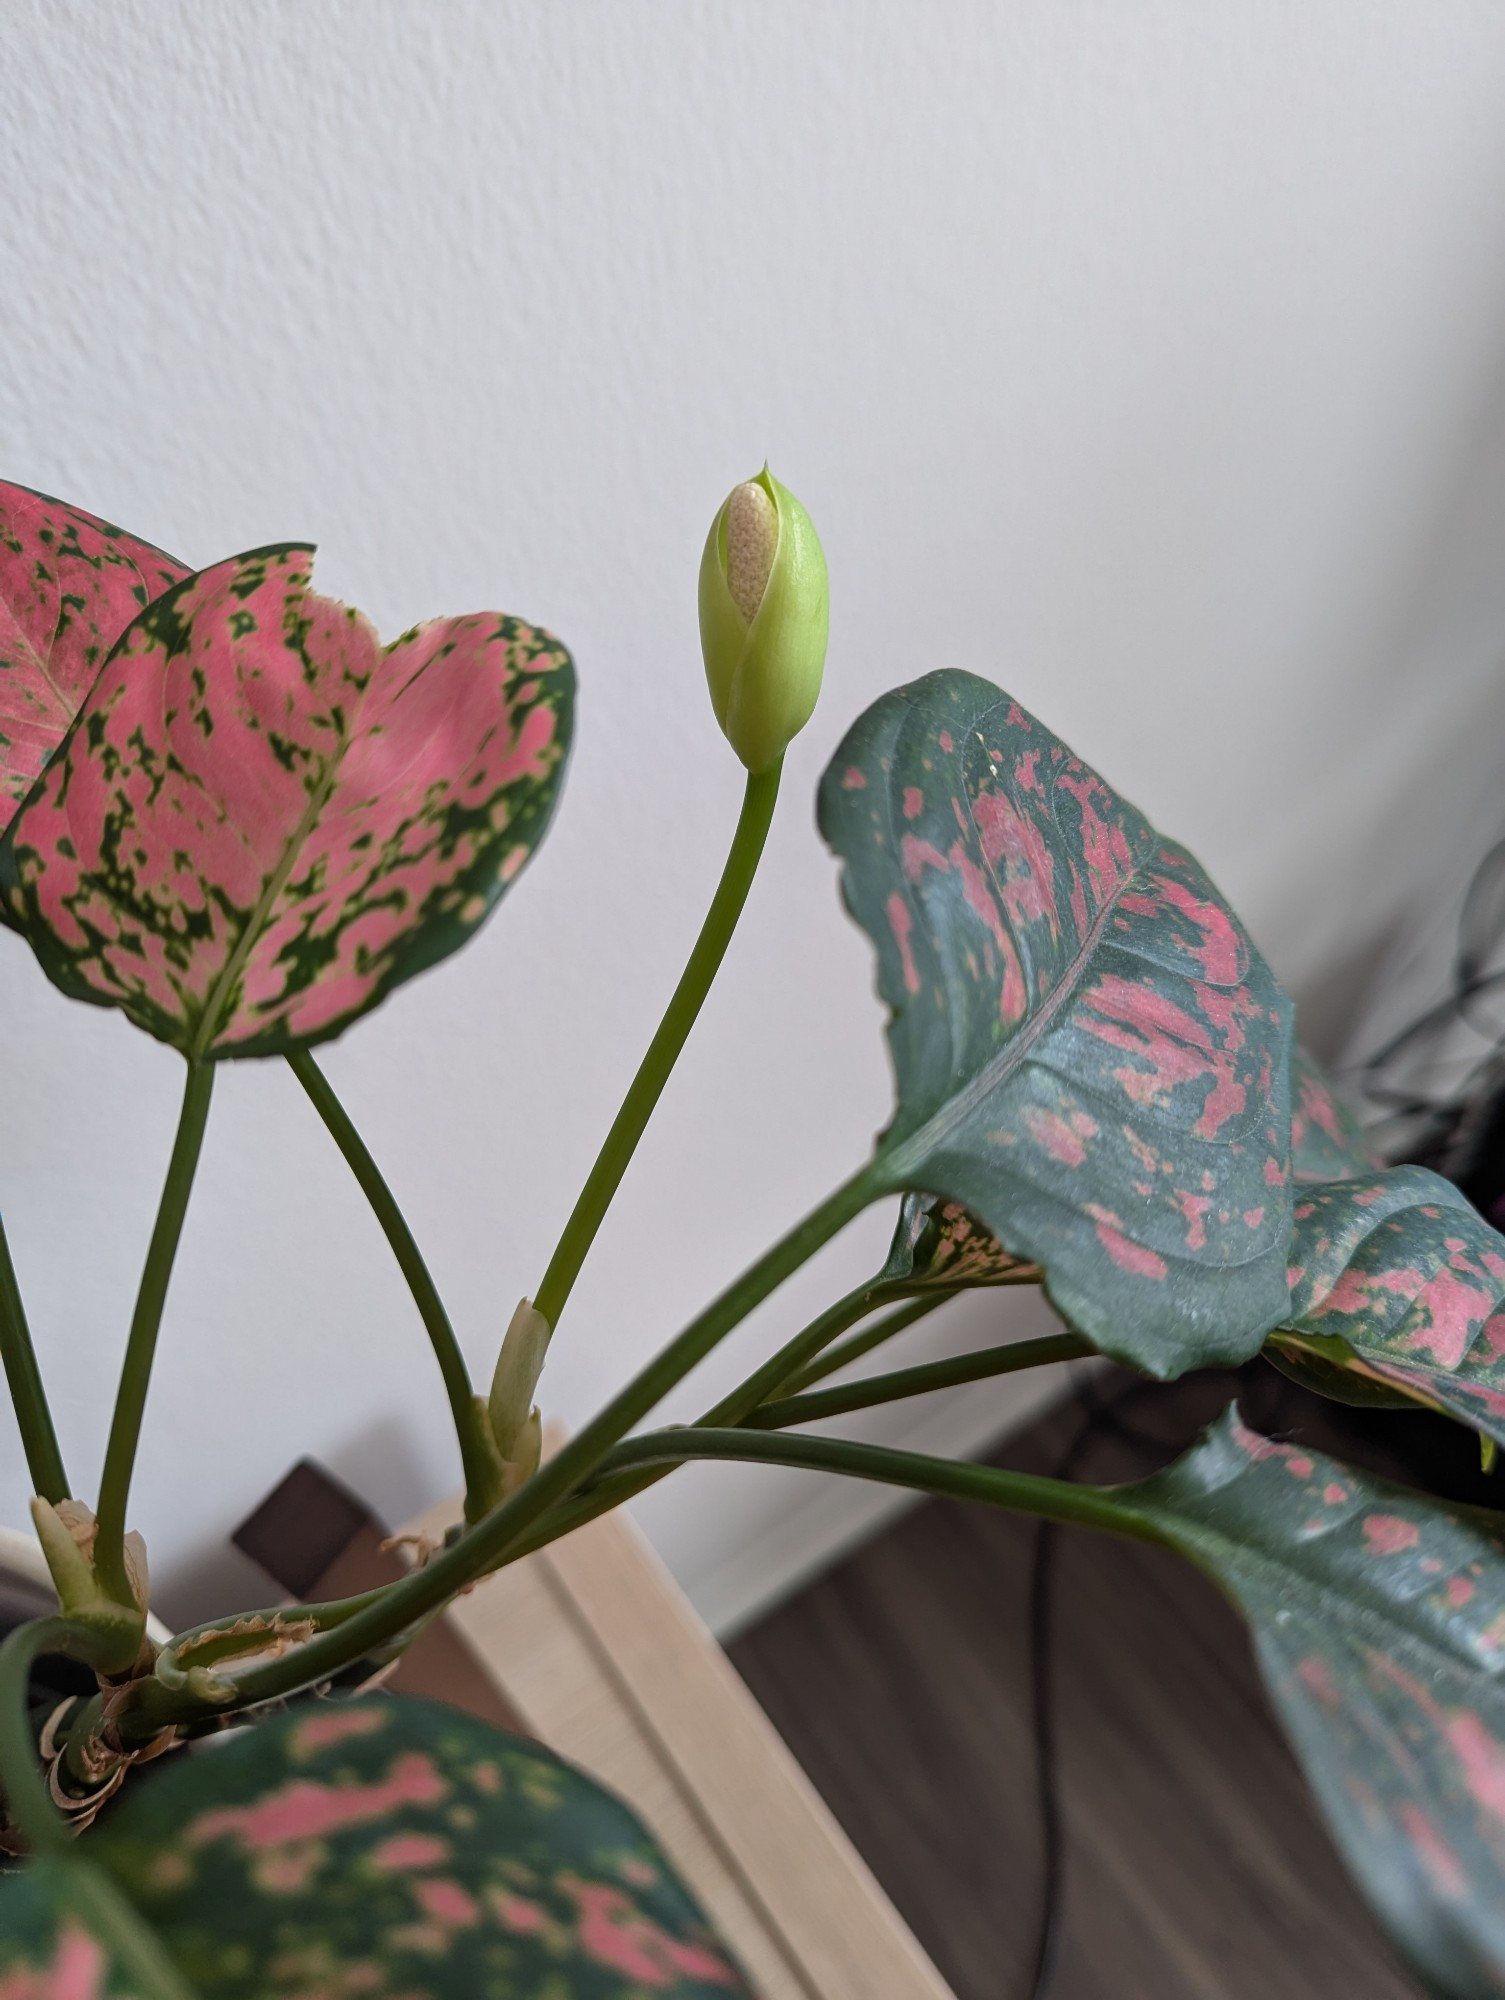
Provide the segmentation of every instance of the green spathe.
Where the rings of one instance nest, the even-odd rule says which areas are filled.
[[[770,768],[810,718],[820,691],[828,637],[829,589],[825,557],[811,519],[798,500],[765,469],[747,486],[763,489],[777,516],[777,540],[765,589],[750,619],[743,615],[728,579],[727,518],[738,488],[717,513],[706,542],[699,576],[699,622],[708,682],[716,719],[743,764],[754,773]]]

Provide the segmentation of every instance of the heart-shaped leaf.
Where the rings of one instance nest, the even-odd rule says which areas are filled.
[[[440,1705],[406,1699],[331,1705],[269,1721],[199,1755],[180,1755],[150,1783],[128,1791],[82,1850],[109,1875],[204,2000],[306,2000],[309,1995],[387,1994],[417,2000],[539,2000],[548,1994],[579,2000],[723,2000],[749,1991],[666,1863],[626,1807],[547,1752]],[[38,1983],[42,1967],[72,1959],[79,1997],[106,1992],[102,1956],[75,1927],[60,1934],[57,1916],[26,1873],[0,1881],[0,1994],[52,1999],[65,1989]]]
[[[1505,1443],[1505,1238],[1488,1225],[1455,1186],[1424,1168],[1407,1166],[1299,1191],[1294,1213],[1290,1324],[1272,1336],[1271,1348],[1298,1365],[1309,1359],[1330,1371],[1331,1380],[1312,1384],[1348,1400],[1375,1400],[1359,1383],[1455,1416],[1499,1443]]]
[[[1188,1455],[1146,1482],[1116,1491],[1127,1508],[1220,1581],[1249,1619],[1266,1684],[1339,1846],[1381,1922],[1434,1991],[1455,2000],[1496,2000],[1505,1989],[1505,1544],[1497,1516],[1451,1511],[1296,1446],[1271,1443],[1242,1427],[1231,1410]]]
[[[1242,929],[1192,858],[1164,839],[1042,726],[986,681],[944,671],[885,696],[853,726],[821,783],[820,828],[841,859],[846,904],[875,944],[898,1086],[898,1111],[880,1143],[874,1178],[896,1192],[925,1190],[963,1205],[1014,1257],[1043,1265],[1052,1301],[1098,1348],[1157,1375],[1246,1358],[1287,1311],[1285,1260],[1290,1214],[1289,1004]]]
[[[1382,1164],[1375,1156],[1359,1122],[1330,1077],[1298,1043],[1293,1048],[1292,1075],[1292,1179],[1297,1184],[1322,1183],[1371,1174]]]
[[[59,745],[115,643],[143,608],[190,572],[172,557],[114,526],[65,503],[15,485],[0,483],[0,829],[4,828]]]
[[[548,635],[495,612],[429,622],[383,648],[362,615],[309,590],[311,551],[298,545],[240,555],[186,579],[150,606],[130,627],[86,699],[70,736],[0,845],[0,883],[53,982],[74,997],[122,1008],[134,1022],[196,1059],[280,1053],[331,1037],[398,985],[460,947],[486,917],[541,840],[553,808],[570,737],[574,672],[567,652]]]

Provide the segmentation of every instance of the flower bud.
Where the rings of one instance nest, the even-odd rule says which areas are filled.
[[[699,624],[708,682],[717,721],[744,765],[754,773],[772,766],[812,714],[820,689],[827,645],[829,596],[826,562],[815,530],[802,504],[765,469],[757,477],[734,488],[713,522],[703,554],[699,580]]]

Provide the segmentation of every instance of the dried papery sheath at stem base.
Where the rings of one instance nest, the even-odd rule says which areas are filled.
[[[828,637],[829,589],[825,559],[817,534],[802,504],[765,469],[756,478],[735,487],[713,521],[703,554],[699,582],[699,621],[707,677],[717,721],[744,765],[754,773],[770,769],[809,719],[820,691]]]

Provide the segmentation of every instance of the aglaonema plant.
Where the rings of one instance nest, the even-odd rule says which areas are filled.
[[[725,953],[763,852],[786,747],[814,710],[827,649],[826,563],[806,511],[767,471],[735,488],[710,528],[699,580],[700,627],[714,714],[747,773],[742,810],[711,908],[656,1034],[533,1291],[513,1311],[490,1383],[477,1386],[410,1228],[311,1051],[467,941],[520,874],[549,825],[571,740],[574,667],[547,632],[496,612],[432,621],[384,645],[359,614],[314,593],[305,545],[270,546],[193,571],[112,525],[20,487],[0,487],[0,912],[64,994],[119,1010],[184,1057],[182,1112],[126,1341],[103,1467],[80,1489],[64,1465],[5,1239],[0,1232],[0,1345],[58,1608],[0,1644],[0,1843],[20,1864],[0,1881],[0,1997],[338,1994],[684,1996],[746,1991],[732,1962],[625,1809],[544,1752],[449,1711],[367,1693],[369,1680],[462,1589],[695,1459],[817,1468],[1165,1544],[1212,1575],[1248,1619],[1270,1694],[1340,1849],[1398,1949],[1430,1991],[1466,2000],[1505,1992],[1505,1516],[1450,1507],[1245,1428],[1232,1406],[1180,1461],[1138,1484],[1098,1488],[868,1445],[820,1431],[826,1418],[1070,1357],[1101,1355],[1154,1380],[1265,1356],[1325,1393],[1440,1409],[1492,1445],[1505,1437],[1505,1241],[1436,1176],[1382,1167],[1292,1035],[1291,1007],[1235,915],[1195,863],[1000,689],[968,673],[936,672],[886,695],[852,725],[821,782],[818,820],[876,956],[898,1096],[875,1151],[700,1312],[548,1460],[540,1458],[537,1384],[580,1270]],[[155,1346],[219,1062],[287,1060],[376,1213],[434,1350],[464,1479],[463,1520],[400,1581],[346,1601],[248,1611],[157,1642],[129,1496]],[[652,1427],[656,1406],[720,1341],[860,1211],[895,1204],[894,1244],[882,1269],[798,1330],[695,1424]],[[966,1288],[1042,1286],[1064,1329],[939,1362],[834,1378]],[[92,1674],[93,1694],[45,1695],[34,1664],[61,1653]]]

